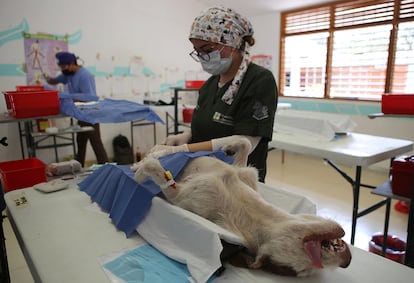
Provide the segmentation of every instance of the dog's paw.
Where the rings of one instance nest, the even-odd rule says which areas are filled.
[[[142,166],[143,160],[140,161],[135,163],[130,167],[131,171],[135,172]]]
[[[251,144],[249,140],[247,138],[236,136],[232,137],[234,138],[229,139],[229,140],[226,145],[225,144],[222,148],[228,155],[232,155],[241,152],[249,152],[251,148]]]
[[[141,165],[136,172],[134,177],[137,182],[143,182],[147,177],[151,177],[154,182],[158,185],[162,187],[163,185],[164,187],[167,182],[167,181],[165,177],[165,170],[157,159],[147,157],[143,161]]]
[[[248,157],[250,151],[252,146],[250,142],[247,138],[236,136],[235,136],[230,139],[228,143],[222,147],[222,149],[227,155],[235,157],[234,158],[234,164],[232,165],[239,166],[246,166]]]
[[[135,172],[134,178],[136,182],[141,183],[145,180],[148,176],[145,172],[143,168],[143,160],[142,160],[139,162],[134,164],[131,168],[132,171],[136,171]]]

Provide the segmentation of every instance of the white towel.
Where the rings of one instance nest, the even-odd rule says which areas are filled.
[[[181,208],[172,205],[160,198],[153,198],[151,209],[145,218],[137,228],[138,233],[148,242],[160,251],[169,257],[186,265],[195,282],[206,282],[213,275],[215,271],[221,267],[220,254],[223,248],[221,244],[220,237],[231,243],[244,244],[240,238],[209,221]]]
[[[152,205],[147,215],[137,228],[137,232],[148,242],[164,254],[177,261],[186,264],[193,280],[199,283],[203,283],[207,281],[221,265],[220,258],[220,254],[223,248],[220,239],[222,239],[229,243],[244,245],[244,240],[238,236],[203,218],[195,214],[173,205],[160,198],[156,197],[152,201]],[[272,188],[263,184],[259,184],[260,192],[265,198],[269,202],[280,208],[284,209],[290,213],[316,213],[316,205],[304,197],[279,189]]]

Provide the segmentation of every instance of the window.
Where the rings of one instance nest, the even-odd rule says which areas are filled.
[[[285,55],[284,66],[285,74],[284,95],[287,96],[298,96],[296,95],[311,97],[323,97],[325,81],[327,51],[326,47],[327,43],[328,35],[327,33],[316,33],[314,34],[293,36],[286,38],[285,47]]]
[[[313,7],[291,11],[283,12],[281,19],[281,56],[279,81],[280,95],[287,96],[325,98],[337,98],[371,100],[380,100],[382,93],[414,93],[414,0],[383,0],[377,1],[355,0],[353,1],[338,1]]]
[[[391,89],[393,93],[414,93],[414,27],[414,22],[408,22],[406,23],[401,23],[399,27],[397,39],[395,61],[393,68],[393,72],[392,85]]]

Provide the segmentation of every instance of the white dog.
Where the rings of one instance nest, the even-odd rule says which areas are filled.
[[[351,260],[351,254],[347,245],[342,239],[344,232],[340,225],[334,221],[313,215],[292,215],[266,202],[258,192],[257,170],[246,166],[247,158],[250,147],[249,140],[242,138],[222,148],[227,152],[234,154],[235,161],[233,165],[229,165],[215,158],[209,157],[199,157],[190,161],[175,181],[170,178],[157,159],[149,157],[143,160],[135,175],[136,181],[141,182],[149,175],[161,188],[164,194],[171,203],[197,214],[242,237],[247,244],[247,252],[241,252],[229,262],[235,265],[256,269],[261,268],[282,275],[307,276],[324,267],[347,267]]]

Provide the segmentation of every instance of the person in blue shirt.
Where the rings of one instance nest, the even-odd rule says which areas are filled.
[[[60,68],[62,73],[54,78],[46,77],[48,84],[55,85],[59,83],[66,85],[69,93],[69,97],[73,98],[76,101],[86,101],[97,100],[99,99],[96,93],[96,89],[94,76],[85,68],[77,64],[78,57],[74,54],[69,52],[58,52],[56,55],[57,63]],[[99,165],[108,162],[108,157],[102,142],[100,132],[100,128],[99,124],[90,124],[82,121],[78,121],[79,126],[83,127],[86,126],[90,126],[94,128],[94,131],[86,132],[79,132],[77,135],[77,153],[76,160],[80,162],[84,167],[87,144],[88,140],[89,140],[96,156],[97,162]]]

